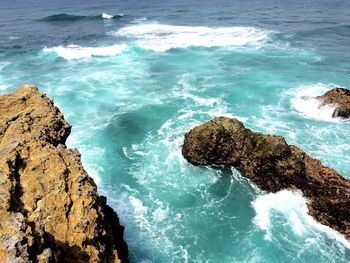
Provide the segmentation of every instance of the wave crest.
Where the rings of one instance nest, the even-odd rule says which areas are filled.
[[[52,15],[39,19],[39,21],[52,22],[73,21],[82,20],[90,18],[95,18],[95,16],[88,16],[76,15],[72,15],[61,13],[62,14],[58,14]]]
[[[100,20],[101,18],[106,19],[119,18],[124,16],[123,14],[111,15],[105,14],[107,13],[102,13],[102,15],[74,15],[62,13],[61,13],[59,14],[58,14],[47,16],[38,20],[38,21],[51,22],[71,22],[85,20]]]
[[[102,18],[105,19],[111,19],[115,16],[112,15],[109,15],[109,14],[103,12],[102,14]]]

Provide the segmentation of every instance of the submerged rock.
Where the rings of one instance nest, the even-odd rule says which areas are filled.
[[[13,94],[0,96],[0,251],[0,262],[127,262],[128,252],[123,237],[124,227],[120,225],[118,217],[115,213],[106,203],[106,198],[98,195],[96,185],[83,168],[78,151],[66,148],[65,141],[70,132],[71,128],[51,100],[39,92],[37,88],[26,84]]]
[[[338,231],[350,239],[350,182],[335,171],[322,165],[320,161],[313,159],[301,149],[292,145],[288,145],[283,137],[266,135],[248,130],[239,120],[220,117],[192,129],[185,137],[182,153],[186,160],[195,165],[218,165],[233,166],[241,170],[243,174],[249,178],[262,189],[272,193],[283,189],[300,190],[308,200],[309,214],[321,223]]]
[[[334,89],[327,91],[324,95],[316,97],[321,102],[320,106],[330,106],[335,107],[332,117],[350,118],[350,90],[343,88],[334,88]]]

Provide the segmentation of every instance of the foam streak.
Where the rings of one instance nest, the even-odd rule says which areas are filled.
[[[88,58],[96,56],[98,57],[109,56],[115,56],[121,53],[125,50],[127,49],[127,45],[123,44],[120,45],[116,44],[116,45],[101,47],[82,47],[78,45],[69,45],[65,47],[64,46],[60,46],[48,48],[44,47],[44,52],[54,52],[59,56],[67,60],[73,60],[77,59]]]

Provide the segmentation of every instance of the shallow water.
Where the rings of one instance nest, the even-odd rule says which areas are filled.
[[[350,123],[331,119],[331,109],[320,109],[310,97],[318,95],[335,86],[350,87],[350,20],[348,13],[350,6],[347,1],[300,1],[286,2],[267,1],[209,2],[131,1],[121,3],[71,1],[47,4],[43,1],[5,1],[0,2],[0,93],[12,92],[23,83],[33,83],[53,99],[73,127],[68,145],[79,149],[85,167],[98,183],[100,192],[108,196],[109,202],[118,213],[126,229],[125,235],[129,246],[131,262],[348,262],[350,258],[350,245],[340,235],[308,218],[305,201],[300,194],[285,191],[275,194],[264,194],[235,170],[192,167],[181,157],[181,148],[184,134],[193,127],[216,116],[231,116],[241,120],[252,130],[284,136],[289,143],[301,146],[307,153],[350,178]]]

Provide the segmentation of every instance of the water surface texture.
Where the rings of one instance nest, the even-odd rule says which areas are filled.
[[[307,215],[306,202],[300,194],[284,191],[274,194],[263,193],[235,170],[191,166],[182,158],[181,149],[184,134],[197,125],[218,116],[236,117],[252,130],[284,136],[289,143],[300,146],[309,154],[350,179],[350,123],[331,119],[331,109],[319,110],[316,102],[310,98],[337,86],[350,88],[350,1],[242,1],[86,1],[0,0],[0,93],[8,93],[25,83],[35,84],[52,98],[73,127],[67,144],[80,150],[84,166],[98,184],[100,193],[107,195],[110,204],[117,212],[126,228],[125,237],[129,246],[131,262],[219,262],[350,262],[350,245],[344,238],[328,228],[320,225]]]

